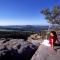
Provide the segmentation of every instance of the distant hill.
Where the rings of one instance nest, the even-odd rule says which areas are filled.
[[[2,31],[6,30],[4,31],[8,30],[11,31],[9,30],[13,31],[11,30],[20,31],[33,31],[38,32],[42,30],[47,30],[48,28],[48,26],[44,26],[36,25],[22,25],[20,26],[14,25],[10,26],[0,26],[0,32],[2,29]]]

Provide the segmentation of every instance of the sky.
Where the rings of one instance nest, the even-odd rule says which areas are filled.
[[[56,5],[54,4],[58,4],[59,6],[60,0],[0,0],[0,25],[49,25],[49,24],[45,19],[44,15],[39,12],[44,8],[49,8],[51,9]]]

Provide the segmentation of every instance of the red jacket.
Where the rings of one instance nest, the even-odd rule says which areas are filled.
[[[56,42],[56,38],[54,36],[50,36],[49,38],[49,42],[51,45],[55,43]]]

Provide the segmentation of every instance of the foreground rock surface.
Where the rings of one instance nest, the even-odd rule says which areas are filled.
[[[6,60],[13,60],[11,59],[16,60],[30,60],[30,59],[35,52],[38,47],[35,45],[29,42],[25,41],[21,39],[12,39],[7,41],[5,40],[0,40],[0,60],[3,60],[1,59]]]
[[[31,60],[60,60],[60,46],[56,47],[56,50],[53,50],[50,46],[46,46],[42,44],[42,45],[39,46],[39,47],[33,56]]]

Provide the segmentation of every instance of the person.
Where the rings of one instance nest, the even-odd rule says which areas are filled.
[[[55,31],[51,31],[50,33],[49,40],[49,44],[50,44],[53,49],[54,47],[54,45],[56,41],[57,39],[58,41],[57,36],[57,35]]]

